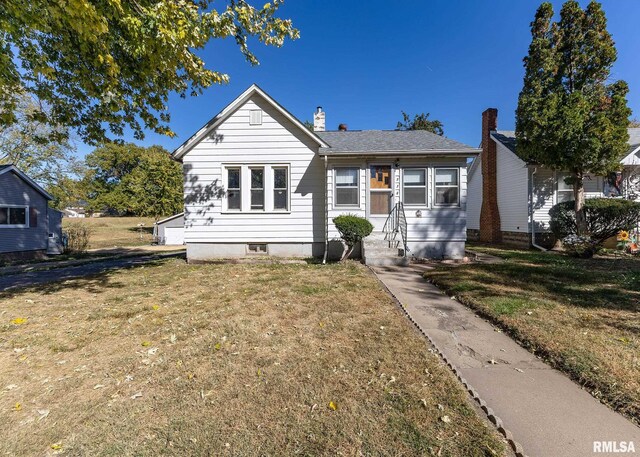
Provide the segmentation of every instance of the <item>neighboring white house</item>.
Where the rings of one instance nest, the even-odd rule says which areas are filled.
[[[549,231],[549,211],[556,203],[573,199],[573,188],[565,183],[565,173],[522,161],[516,151],[515,131],[497,131],[497,109],[488,109],[483,113],[482,134],[482,152],[469,167],[468,182],[469,193],[467,219],[469,239],[529,246],[534,243],[549,246],[553,241]],[[629,199],[640,174],[640,128],[629,129],[629,153],[622,162],[623,171],[614,185],[613,179],[588,174],[584,182],[586,198],[609,196],[616,194]]]
[[[365,260],[370,263],[389,261],[407,254],[419,257],[458,258],[463,257],[466,237],[466,186],[467,158],[476,156],[480,150],[425,131],[347,131],[325,131],[325,114],[320,107],[314,115],[314,131],[310,130],[256,85],[252,85],[174,152],[173,157],[183,163],[185,178],[185,223],[184,236],[189,261],[261,254],[304,257],[326,255],[335,258],[342,250],[332,219],[341,214],[350,213],[365,217],[375,225],[375,232],[363,247]]]

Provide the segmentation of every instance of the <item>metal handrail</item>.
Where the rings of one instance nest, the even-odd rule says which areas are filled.
[[[403,204],[402,202],[398,202],[392,209],[389,214],[382,231],[385,233],[385,239],[391,241],[395,240],[398,233],[400,233],[403,249],[403,256],[406,257],[408,252],[407,239],[407,222]]]

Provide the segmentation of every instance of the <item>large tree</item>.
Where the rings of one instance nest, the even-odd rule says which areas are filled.
[[[12,164],[45,187],[51,186],[68,173],[73,171],[76,162],[73,156],[74,148],[69,138],[68,128],[62,127],[54,127],[34,119],[34,114],[41,111],[42,107],[29,96],[22,96],[17,99],[15,116],[17,121],[11,125],[0,126],[0,164]]]
[[[297,39],[298,33],[290,21],[275,16],[283,0],[274,0],[256,8],[244,0],[229,0],[222,2],[207,0],[68,0],[63,2],[43,0],[10,0],[2,3],[0,10],[0,125],[13,125],[16,121],[17,94],[31,94],[51,109],[34,112],[32,119],[55,126],[62,125],[74,128],[86,143],[101,144],[111,136],[121,137],[128,127],[137,139],[143,138],[145,128],[161,134],[174,135],[169,126],[168,97],[172,92],[182,96],[198,94],[213,84],[227,83],[229,75],[206,67],[204,61],[195,53],[213,39],[231,38],[237,43],[241,52],[252,65],[259,62],[248,46],[248,39],[252,38],[267,45],[281,46],[286,38]]]
[[[126,215],[150,216],[155,218],[180,212],[183,207],[183,176],[180,164],[172,160],[168,152],[160,146],[153,146],[146,148],[132,144],[117,144],[111,143],[96,149],[86,157],[86,173],[83,183],[90,211],[112,211]]]
[[[542,3],[531,25],[532,38],[528,55],[524,60],[525,68],[524,85],[519,97],[516,119],[517,152],[523,159],[569,173],[573,187],[579,234],[586,233],[586,222],[584,216],[584,190],[583,179],[586,172],[604,174],[619,167],[619,162],[627,148],[629,117],[631,113],[627,105],[628,85],[623,81],[610,82],[611,69],[617,57],[614,41],[607,30],[606,17],[599,2],[593,1],[583,10],[576,0],[564,2],[558,22],[553,22],[553,9],[550,3]]]
[[[442,136],[444,133],[442,121],[437,120],[429,120],[430,113],[423,113],[414,115],[412,119],[406,112],[402,111],[403,120],[398,122],[396,128],[399,130],[425,130]]]

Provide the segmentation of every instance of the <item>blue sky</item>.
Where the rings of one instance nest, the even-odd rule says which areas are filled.
[[[443,122],[446,136],[476,146],[480,141],[480,113],[488,107],[499,108],[499,129],[514,129],[514,115],[523,75],[522,59],[526,54],[530,40],[529,25],[540,2],[531,0],[507,0],[477,1],[444,0],[392,2],[386,1],[288,0],[280,11],[280,17],[290,17],[302,35],[299,40],[286,42],[283,48],[271,48],[256,44],[252,48],[262,64],[254,68],[246,62],[231,40],[212,42],[200,53],[209,68],[228,73],[232,79],[227,86],[212,86],[202,96],[183,99],[172,97],[169,104],[172,117],[171,127],[179,136],[173,139],[149,133],[143,144],[160,144],[172,151],[251,84],[255,82],[301,120],[311,120],[315,106],[322,106],[326,112],[328,129],[336,129],[339,123],[347,123],[350,129],[394,129],[403,109],[410,114],[424,112]],[[618,60],[613,70],[612,78],[625,80],[630,84],[629,104],[636,116],[640,117],[640,36],[637,32],[637,20],[640,16],[640,0],[603,0],[603,4],[618,51]],[[82,156],[92,148],[79,144],[78,153]],[[559,11],[562,1],[554,1],[554,10]]]

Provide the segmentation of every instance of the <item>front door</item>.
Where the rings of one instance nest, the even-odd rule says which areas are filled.
[[[389,165],[369,165],[369,187],[368,210],[369,220],[374,226],[374,231],[381,231],[392,208],[392,201],[393,197],[392,190],[392,167]]]

